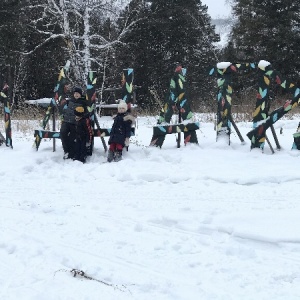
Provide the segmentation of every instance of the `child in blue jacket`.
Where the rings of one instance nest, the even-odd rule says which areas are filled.
[[[127,111],[128,107],[126,101],[120,100],[118,107],[118,112],[114,119],[114,123],[113,123],[111,132],[110,133],[110,137],[108,143],[110,147],[109,148],[107,160],[108,162],[115,161],[120,161],[122,158],[122,153],[124,146],[129,146],[129,139],[131,135],[131,126],[135,119],[133,116],[128,114]]]

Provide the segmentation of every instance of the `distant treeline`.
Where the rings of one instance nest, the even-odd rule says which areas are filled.
[[[149,110],[156,110],[164,101],[168,94],[169,82],[177,63],[181,63],[187,70],[187,94],[193,110],[214,110],[217,89],[216,78],[208,76],[210,67],[221,61],[241,62],[267,60],[284,75],[297,81],[299,77],[300,52],[299,48],[300,30],[299,10],[300,0],[271,1],[231,0],[234,15],[230,21],[232,30],[227,46],[221,50],[215,46],[220,39],[204,4],[199,0],[155,0],[151,1],[137,0],[130,1],[128,5],[123,7],[118,6],[114,0],[83,1],[69,0],[1,0],[0,5],[0,52],[1,82],[6,81],[10,87],[10,97],[20,104],[26,99],[33,99],[51,97],[60,67],[69,59],[72,67],[69,76],[71,84],[85,86],[87,71],[92,70],[96,71],[99,79],[97,89],[99,98],[103,100],[107,97],[104,90],[109,87],[119,86],[123,69],[133,68],[135,75],[134,84],[141,87],[137,90],[137,101],[140,107]],[[242,101],[242,97],[250,91],[251,96],[256,87],[255,74],[235,78],[233,89],[237,92],[235,101]],[[283,93],[274,87],[274,94]]]

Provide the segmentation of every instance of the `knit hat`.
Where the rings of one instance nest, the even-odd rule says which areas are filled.
[[[183,69],[181,64],[178,64],[175,69],[176,74],[177,73],[180,73],[182,70]]]
[[[124,111],[127,111],[127,107],[128,109],[127,104],[124,100],[120,100],[118,106],[118,110],[122,108],[126,110]]]
[[[84,108],[81,106],[79,106],[75,108],[74,112],[75,116],[82,117],[84,114]]]
[[[83,92],[82,88],[78,87],[75,87],[73,90],[73,94],[76,92],[80,94],[82,97],[83,94]]]

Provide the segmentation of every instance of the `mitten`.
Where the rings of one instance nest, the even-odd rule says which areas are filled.
[[[130,142],[128,137],[127,139],[126,137],[125,142],[125,146],[128,147]]]

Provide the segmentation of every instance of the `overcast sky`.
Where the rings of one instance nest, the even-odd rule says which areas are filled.
[[[211,16],[213,18],[221,17],[225,16],[225,17],[229,15],[231,10],[230,5],[226,3],[226,0],[202,0],[202,4],[204,4],[208,6],[208,12]]]

